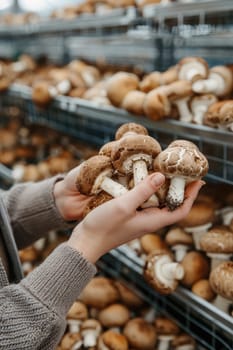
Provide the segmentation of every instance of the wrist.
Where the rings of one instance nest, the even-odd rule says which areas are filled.
[[[65,192],[64,179],[61,180],[56,182],[54,186],[53,192],[56,206],[59,213],[64,220],[67,221],[67,219],[65,209],[65,196],[66,198]]]

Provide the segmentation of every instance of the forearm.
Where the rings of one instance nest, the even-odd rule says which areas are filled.
[[[20,249],[32,243],[39,238],[45,235],[49,230],[64,229],[71,227],[63,219],[56,207],[53,192],[54,186],[59,177],[53,177],[53,178],[36,183],[26,183],[13,186],[9,191],[3,193],[3,199],[9,214],[17,246]]]
[[[66,244],[62,244],[36,269],[31,273],[17,285],[13,285],[0,289],[0,348],[6,348],[10,350],[37,349],[53,349],[58,342],[65,328],[65,317],[69,309],[73,303],[78,297],[82,290],[94,275],[96,271],[95,267],[90,263],[79,253]]]

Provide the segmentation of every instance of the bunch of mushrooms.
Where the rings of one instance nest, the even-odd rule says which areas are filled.
[[[206,158],[199,150],[197,146],[193,143],[189,141],[183,140],[176,140],[171,143],[166,149],[159,153],[154,162],[154,170],[162,172],[166,177],[170,178],[170,185],[167,196],[166,201],[167,206],[172,210],[179,206],[183,202],[184,198],[184,193],[186,184],[193,181],[200,179],[205,176],[208,170],[208,162]]]

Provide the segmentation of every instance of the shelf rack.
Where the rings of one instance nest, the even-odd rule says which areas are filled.
[[[196,296],[188,290],[180,286],[173,294],[167,296],[163,296],[159,294],[147,284],[142,275],[144,262],[141,258],[137,257],[133,251],[128,246],[121,246],[102,257],[97,266],[103,271],[111,276],[121,279],[133,285],[134,290],[138,291],[139,295],[152,306],[154,307],[157,313],[161,313],[169,317],[174,319],[177,324],[186,332],[195,338],[205,349],[212,350],[232,350],[233,346],[233,338],[232,334],[233,324],[233,318],[229,316],[209,303]]]
[[[44,124],[75,137],[83,141],[100,147],[105,143],[114,139],[115,130],[122,124],[131,121],[142,124],[148,128],[150,135],[156,138],[164,149],[171,142],[176,139],[186,139],[195,143],[206,156],[209,162],[209,171],[206,178],[213,181],[223,182],[233,185],[233,132],[219,130],[205,126],[201,126],[168,119],[163,121],[153,121],[143,117],[132,115],[121,109],[107,106],[99,106],[92,102],[81,99],[59,96],[55,99],[48,108],[44,109],[39,108],[31,101],[31,89],[27,87],[14,84],[8,91],[8,92],[0,97],[0,103],[3,108],[12,105],[12,102],[24,112],[25,116],[35,123]]]

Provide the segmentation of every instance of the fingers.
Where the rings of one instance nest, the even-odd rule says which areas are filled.
[[[140,206],[147,200],[149,199],[151,195],[155,193],[158,189],[164,182],[166,177],[162,174],[157,172],[150,175],[144,180],[127,193],[124,195],[124,199],[125,203],[129,204],[132,209],[132,205],[135,210]]]

